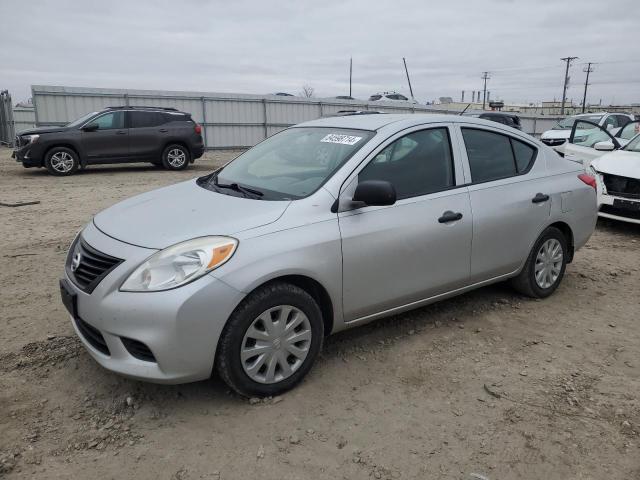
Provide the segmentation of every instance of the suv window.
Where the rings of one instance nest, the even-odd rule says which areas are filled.
[[[537,150],[525,143],[508,136],[484,130],[466,128],[462,128],[462,132],[466,149],[473,183],[480,183],[510,177],[527,171],[535,158]]]
[[[616,115],[619,128],[624,126],[631,121],[630,118],[624,115]]]
[[[131,128],[138,128],[153,127],[158,126],[163,124],[167,121],[164,114],[160,112],[140,111],[129,111],[130,118],[130,122]]]
[[[375,95],[371,95],[369,99],[369,101],[376,101],[381,99],[382,97],[383,96],[377,94]]]
[[[448,128],[442,127],[413,132],[393,142],[376,155],[366,167],[358,174],[358,181],[371,180],[383,180],[388,181],[395,187],[398,200],[440,191],[454,186],[454,172]]]
[[[124,112],[114,112],[112,113],[108,113],[98,117],[90,122],[88,123],[94,123],[98,125],[99,130],[121,129],[124,128]]]

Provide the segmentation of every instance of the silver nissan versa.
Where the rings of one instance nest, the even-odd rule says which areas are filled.
[[[238,393],[250,396],[273,395],[294,387],[311,369],[326,335],[499,281],[510,280],[519,292],[538,299],[552,294],[562,280],[566,265],[591,236],[597,219],[595,180],[573,162],[564,159],[536,139],[510,127],[470,117],[384,114],[326,118],[297,125],[272,136],[212,174],[133,197],[99,213],[73,241],[60,284],[62,299],[71,314],[74,328],[92,357],[107,369],[134,378],[156,382],[179,383],[209,378],[214,370]]]

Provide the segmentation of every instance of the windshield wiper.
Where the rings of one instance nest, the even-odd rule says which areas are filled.
[[[213,182],[216,187],[230,189],[241,193],[258,196],[259,197],[263,197],[264,193],[256,189],[248,187],[241,186],[237,183],[223,184],[218,182],[217,174],[213,178]]]

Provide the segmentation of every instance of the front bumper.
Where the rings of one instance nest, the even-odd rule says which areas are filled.
[[[33,167],[42,167],[42,160],[38,154],[38,149],[33,147],[33,144],[28,144],[20,147],[16,147],[12,153],[12,158],[14,158],[18,163],[22,163],[24,167],[28,168]]]
[[[119,287],[132,271],[155,251],[121,242],[105,235],[92,223],[81,233],[84,241],[100,252],[125,259],[99,283],[90,295],[86,293],[71,281],[70,277],[65,273],[67,288],[76,296],[77,316],[82,322],[72,319],[74,329],[89,353],[104,368],[128,377],[159,383],[182,383],[209,378],[212,371],[218,339],[227,320],[244,295],[211,275],[207,275],[185,286],[164,292],[120,292]],[[147,361],[136,357],[126,345],[127,339],[143,343],[152,353],[155,361]],[[98,331],[106,345],[106,349],[98,349],[87,334],[86,325]]]
[[[638,200],[626,198],[605,194],[600,192],[598,196],[598,215],[605,218],[632,223],[640,224],[640,199]]]

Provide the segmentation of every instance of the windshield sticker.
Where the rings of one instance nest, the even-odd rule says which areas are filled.
[[[354,145],[363,138],[362,137],[346,135],[342,134],[329,134],[322,138],[320,142],[331,143],[341,144],[348,145]]]

